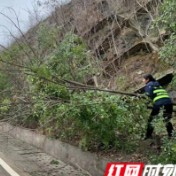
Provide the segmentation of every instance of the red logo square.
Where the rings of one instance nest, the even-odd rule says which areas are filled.
[[[141,176],[144,165],[144,163],[108,163],[107,166],[105,174],[105,176]]]

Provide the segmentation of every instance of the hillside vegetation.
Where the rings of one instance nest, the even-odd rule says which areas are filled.
[[[120,152],[124,152],[130,156],[135,155],[140,162],[167,163],[176,163],[175,155],[176,153],[175,142],[175,138],[169,140],[165,135],[165,130],[163,121],[160,114],[157,120],[153,122],[155,126],[156,140],[154,143],[145,143],[141,140],[145,133],[146,126],[150,111],[146,108],[150,100],[142,98],[133,94],[134,90],[140,87],[142,82],[142,74],[146,73],[150,73],[157,77],[161,76],[171,68],[175,68],[175,57],[176,49],[175,44],[176,38],[175,34],[176,30],[175,13],[176,2],[173,0],[117,0],[72,0],[70,3],[56,8],[49,17],[32,28],[25,34],[16,26],[21,34],[21,38],[17,38],[11,34],[14,41],[7,49],[4,45],[0,57],[0,90],[1,94],[0,101],[1,121],[7,121],[15,125],[18,125],[36,130],[36,132],[48,135],[49,137],[62,140],[78,146],[87,151],[98,152],[102,155],[106,156]],[[175,90],[175,76],[172,82],[168,87],[168,90]],[[122,91],[128,92],[131,96],[125,96]],[[123,159],[126,162],[133,159],[133,157]],[[116,94],[111,93],[115,90]],[[142,150],[146,146],[146,150]]]

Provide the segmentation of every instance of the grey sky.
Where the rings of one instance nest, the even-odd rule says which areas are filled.
[[[0,12],[7,16],[17,24],[17,21],[14,12],[11,10],[13,9],[16,13],[19,19],[20,23],[22,29],[25,29],[24,22],[28,20],[28,18],[29,14],[24,10],[22,9],[32,9],[32,4],[30,0],[0,0]],[[8,31],[9,29],[12,33],[16,33],[16,30],[13,24],[5,17],[1,14],[0,17],[0,44],[9,43],[10,38],[8,36],[9,32]],[[8,7],[12,8],[12,9],[8,9]]]
[[[34,7],[35,7],[35,11],[37,11],[40,16],[45,16],[48,14],[47,10],[41,9],[41,7],[37,6],[35,2],[37,1],[33,0],[0,0],[0,13],[2,13],[7,16],[17,24],[17,20],[13,11],[13,9],[16,13],[19,19],[20,23],[20,28],[24,31],[25,31],[33,24],[29,24],[33,21],[31,19],[31,21],[29,20],[33,17],[29,17],[29,11],[34,11]],[[8,30],[10,30],[12,33],[17,35],[17,31],[13,24],[5,17],[1,14],[0,15],[0,44],[4,44],[6,45],[11,42],[10,41],[9,34]],[[58,2],[62,1],[63,2],[67,2],[71,0],[58,0]],[[39,0],[42,1],[47,1],[45,0]]]

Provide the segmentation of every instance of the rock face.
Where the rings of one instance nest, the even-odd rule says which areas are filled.
[[[170,98],[171,97],[173,103],[176,103],[176,91],[172,91],[170,92],[169,93]]]
[[[149,72],[153,74],[163,71],[158,63],[158,57],[157,53],[159,46],[160,38],[155,36],[153,31],[151,29],[152,21],[157,15],[157,10],[159,1],[145,0],[72,0],[70,3],[60,7],[55,10],[50,17],[49,17],[43,22],[52,25],[62,26],[62,31],[58,39],[60,42],[67,31],[71,31],[83,37],[83,38],[88,45],[88,49],[94,53],[94,60],[98,63],[101,68],[102,72],[96,75],[97,84],[102,84],[106,87],[115,89],[119,89],[116,83],[118,78],[125,75],[126,79],[129,83],[128,87],[137,85],[142,75],[137,73],[142,70],[143,73]],[[136,60],[140,60],[140,65],[145,64],[143,65],[149,64],[149,61],[142,58],[147,58],[151,60],[152,63],[150,69],[142,68],[134,66],[135,68],[127,76],[127,71],[124,71],[124,65],[127,59],[131,62],[127,63],[132,66]],[[35,32],[30,32],[33,30],[37,31],[38,26],[35,27],[26,34],[29,40],[35,40],[36,36]],[[95,81],[91,78],[87,80],[87,84],[95,84]],[[46,51],[42,51],[42,55],[46,55]],[[139,59],[136,59],[137,55]]]

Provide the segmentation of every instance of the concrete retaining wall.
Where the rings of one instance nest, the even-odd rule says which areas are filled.
[[[45,152],[66,163],[76,167],[80,167],[88,172],[93,176],[104,176],[107,163],[112,162],[112,161],[106,159],[91,153],[82,151],[82,150],[77,147],[71,145],[66,143],[64,143],[58,140],[52,140],[47,138],[46,136],[38,134],[27,129],[24,129],[19,127],[15,127],[7,123],[0,123],[0,131],[4,132],[8,132],[8,134],[15,138],[19,139],[36,147],[39,148]]]

